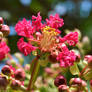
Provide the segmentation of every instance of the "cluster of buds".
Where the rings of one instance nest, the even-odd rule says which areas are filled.
[[[71,85],[67,86],[66,79],[65,80],[64,76],[60,75],[58,76],[57,76],[54,82],[55,86],[58,87],[59,92],[83,92],[81,91],[86,92],[88,92],[87,85],[85,81],[79,78],[72,78],[69,83]]]
[[[54,83],[57,88],[58,86],[58,91],[61,92],[68,92],[69,89],[67,85],[65,77],[61,75],[58,75],[55,80]]]
[[[5,58],[7,54],[10,50],[5,41],[5,38],[4,37],[9,35],[10,29],[8,28],[10,27],[2,23],[4,22],[2,17],[0,17],[0,61]]]
[[[81,74],[83,78],[84,76],[85,80],[91,80],[92,78],[92,55],[86,55],[84,58],[83,63],[85,63],[84,68],[83,67]]]
[[[1,72],[1,75],[0,76],[4,76],[5,80],[6,79],[4,82],[5,85],[6,83],[7,85],[3,87],[7,88],[5,87],[7,87],[8,84],[7,84],[7,80],[8,81],[11,87],[11,88],[15,90],[16,89],[20,89],[20,86],[23,85],[24,85],[25,75],[24,71],[22,70],[24,69],[16,69],[11,66],[7,65],[6,65],[2,68]],[[0,84],[2,84],[2,81],[0,81]],[[0,85],[0,87],[3,86],[3,85]],[[2,78],[3,78],[3,77],[2,77]]]
[[[70,89],[69,87],[70,91],[71,92],[83,92],[81,91],[85,92],[88,92],[87,85],[85,81],[79,78],[72,78],[69,83],[70,83]]]
[[[40,58],[41,64],[42,66],[42,61],[44,65],[47,61],[56,62],[60,61],[58,62],[60,62],[60,66],[63,67],[68,67],[73,65],[75,60],[76,60],[76,56],[74,52],[74,51],[68,49],[67,45],[66,44],[67,42],[69,46],[75,46],[77,44],[78,40],[78,32],[71,32],[65,36],[63,37],[60,36],[61,31],[58,29],[64,25],[63,19],[58,16],[60,15],[56,14],[55,16],[51,15],[50,14],[49,19],[46,19],[46,22],[42,23],[41,20],[42,22],[42,17],[41,17],[39,12],[36,18],[36,16],[32,16],[32,20],[31,22],[26,20],[27,19],[23,19],[23,20],[18,22],[15,27],[15,29],[18,35],[21,36],[26,37],[28,41],[29,42],[25,42],[24,39],[25,38],[20,38],[18,42],[17,41],[17,45],[20,51],[26,56],[32,52],[33,55],[38,55],[42,58]]]

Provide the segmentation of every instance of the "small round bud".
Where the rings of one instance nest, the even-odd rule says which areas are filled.
[[[9,66],[7,65],[6,65],[1,69],[3,70],[1,70],[3,74],[7,75],[11,75],[11,70]]]
[[[92,86],[92,80],[90,80],[90,86]]]
[[[4,36],[8,36],[10,32],[10,30],[9,26],[5,25],[2,25],[2,28],[0,30],[3,34]]]
[[[76,54],[76,62],[80,62],[81,57],[80,57],[79,53],[77,56]]]
[[[68,89],[67,85],[61,85],[58,87],[58,91],[61,92],[69,92],[67,91]]]
[[[4,33],[0,32],[0,42],[2,40],[3,34]]]
[[[0,17],[0,24],[4,24],[2,23],[4,22],[2,17]]]
[[[85,87],[87,86],[87,84],[83,79],[82,81],[82,86]]]
[[[91,57],[92,59],[92,55],[86,55],[84,58],[84,60],[88,61]]]
[[[82,82],[83,81],[79,78],[72,78],[69,83],[71,84],[69,85],[76,85],[74,84],[80,85]]]
[[[56,57],[58,56],[54,55],[50,55],[49,58],[49,59],[51,63],[56,63],[57,62]]]
[[[6,89],[7,85],[8,85],[8,81],[7,81],[6,77],[0,75],[0,89]]]
[[[88,65],[92,67],[92,57],[90,57],[88,61]]]
[[[52,75],[54,73],[52,69],[47,67],[46,66],[45,71],[48,75]]]
[[[15,75],[15,79],[22,81],[25,79],[25,74],[23,70],[21,69],[17,69],[15,72],[14,77]]]
[[[21,82],[17,80],[13,80],[11,83],[11,88],[14,90],[16,90],[20,88],[21,84]]]
[[[54,85],[58,87],[58,86],[62,85],[66,85],[66,80],[64,76],[60,75],[58,76],[57,76],[54,82]]]

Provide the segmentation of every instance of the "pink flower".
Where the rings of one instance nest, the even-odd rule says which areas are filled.
[[[32,38],[33,34],[35,31],[30,22],[31,21],[28,21],[24,18],[23,20],[18,22],[15,27],[15,29],[18,35],[20,36],[29,37],[27,38]]]
[[[63,19],[60,18],[58,14],[55,14],[55,16],[50,15],[49,18],[50,19],[46,19],[47,25],[53,28],[59,29],[58,28],[63,26],[64,24]]]
[[[67,42],[70,46],[75,46],[77,44],[78,40],[78,32],[72,32],[68,34],[64,37]]]
[[[19,41],[17,43],[18,49],[26,56],[32,52],[32,51],[36,49],[36,47],[35,47],[30,44],[26,42],[25,43],[23,38],[19,39]]]
[[[5,42],[0,42],[0,60],[4,59],[6,54],[10,51],[9,47],[7,46]]]
[[[69,51],[67,47],[66,46],[62,47],[62,53],[61,51],[57,57],[57,60],[60,61],[60,65],[61,67],[65,67],[72,66],[76,58],[75,53],[73,51]]]
[[[39,31],[39,29],[41,29],[43,25],[41,22],[42,18],[40,15],[40,13],[39,11],[37,18],[36,16],[32,16],[32,26],[36,29],[34,30]]]

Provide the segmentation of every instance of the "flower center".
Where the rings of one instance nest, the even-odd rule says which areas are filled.
[[[51,50],[49,49],[52,48],[54,46],[56,41],[55,36],[59,35],[57,34],[59,33],[55,31],[57,30],[48,26],[47,26],[45,27],[41,30],[42,32],[43,37],[42,37],[40,45],[42,49],[42,50],[47,51]]]

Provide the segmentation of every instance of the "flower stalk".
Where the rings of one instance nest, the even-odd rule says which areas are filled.
[[[30,70],[31,68],[31,75],[28,86],[27,91],[28,91],[32,90],[34,83],[37,77],[38,72],[40,67],[39,61],[38,60],[40,57],[38,54],[31,63]]]

